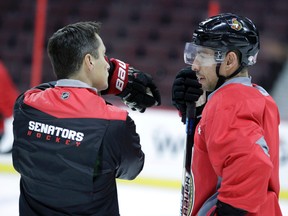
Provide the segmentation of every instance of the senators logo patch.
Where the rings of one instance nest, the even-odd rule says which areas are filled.
[[[241,23],[235,18],[234,17],[231,21],[230,27],[235,30],[238,31],[240,31],[243,27]]]

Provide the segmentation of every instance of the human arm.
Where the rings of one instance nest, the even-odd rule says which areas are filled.
[[[107,131],[103,140],[103,147],[108,150],[104,151],[109,153],[105,158],[111,157],[112,160],[108,160],[111,165],[111,168],[115,170],[115,177],[121,179],[126,179],[131,180],[135,178],[141,171],[143,167],[144,163],[145,156],[141,148],[140,138],[136,131],[136,127],[134,121],[127,114],[127,117],[119,122],[119,120],[110,122]]]
[[[159,106],[161,105],[161,98],[160,93],[155,83],[150,75],[134,68],[128,64],[121,61],[113,58],[109,59],[105,59],[108,61],[110,65],[108,83],[109,81],[109,87],[105,90],[100,93],[104,95],[107,94],[113,94],[120,97],[125,104],[133,110],[137,110],[141,112],[145,112],[146,108],[154,106],[154,105]]]
[[[121,136],[126,141],[120,144],[120,146],[121,160],[116,172],[116,178],[132,180],[143,170],[145,156],[141,148],[140,139],[139,135],[136,132],[136,127],[134,122],[128,115],[126,120],[125,125],[123,128],[124,130]]]

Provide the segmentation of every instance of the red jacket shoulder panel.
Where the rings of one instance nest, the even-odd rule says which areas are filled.
[[[44,90],[36,89],[32,89],[27,91],[24,95],[24,103],[30,106],[43,112],[58,118],[96,118],[116,120],[125,120],[127,116],[127,111],[121,109],[111,105],[106,104],[105,100],[101,97],[95,92],[91,90],[85,88],[65,87],[56,87],[54,88],[49,88]]]

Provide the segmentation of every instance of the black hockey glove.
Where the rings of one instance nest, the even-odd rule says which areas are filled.
[[[133,110],[136,110],[143,113],[146,109],[146,108],[154,106],[154,105],[159,106],[161,105],[161,98],[160,93],[157,87],[154,83],[152,77],[148,74],[135,69],[127,64],[117,59],[113,59],[107,60],[110,64],[109,75],[109,87],[107,90],[100,92],[103,94],[114,94],[120,97],[125,104]]]
[[[152,77],[148,74],[135,69],[133,67],[129,67],[128,74],[128,82],[126,88],[117,96],[121,97],[124,103],[133,110],[137,110],[143,113],[146,109],[148,107],[155,106],[153,105],[160,106],[161,104],[161,100],[160,93],[157,87],[153,82]]]
[[[248,212],[242,209],[239,209],[234,207],[230,205],[220,201],[219,199],[216,204],[216,206],[217,206],[215,211],[211,216],[243,216],[247,215]]]
[[[187,103],[195,103],[203,93],[203,90],[201,89],[201,85],[197,80],[197,79],[196,75],[194,71],[192,71],[191,67],[188,67],[183,69],[177,74],[172,87],[172,102],[174,106],[178,109],[182,118],[182,121],[185,125],[186,119],[186,113]],[[204,106],[199,107],[196,108],[196,115],[202,114],[201,113]]]

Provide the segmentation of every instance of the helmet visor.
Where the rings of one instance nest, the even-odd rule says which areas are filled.
[[[185,45],[184,52],[184,61],[185,63],[190,65],[207,66],[211,66],[217,63],[221,63],[224,59],[227,52],[223,53],[223,51],[216,51],[208,47],[197,45],[191,42],[187,42]]]

